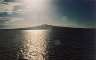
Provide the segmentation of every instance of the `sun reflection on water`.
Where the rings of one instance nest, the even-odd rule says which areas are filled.
[[[22,54],[24,59],[33,60],[44,60],[48,57],[46,56],[47,50],[46,51],[47,48],[47,39],[46,41],[47,37],[48,34],[46,33],[49,31],[45,30],[24,30],[24,38],[25,40],[23,42],[23,49],[21,51]]]

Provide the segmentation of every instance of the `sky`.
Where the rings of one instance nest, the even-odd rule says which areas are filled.
[[[18,21],[17,19],[16,21],[17,17],[16,18],[12,18],[8,23],[10,27],[11,26],[16,27],[18,23],[19,28],[20,27],[25,26],[25,25],[30,26],[28,25],[33,26],[35,26],[45,24],[55,25],[59,26],[70,27],[74,27],[79,28],[77,27],[81,28],[79,27],[84,28],[95,28],[96,26],[96,1],[94,0],[19,0],[19,4],[20,2],[22,6],[22,10],[24,13],[23,12],[23,16],[22,20],[21,17]],[[20,8],[19,11],[21,11]],[[10,0],[5,0],[8,1]]]
[[[33,25],[44,24],[48,24],[61,26],[70,27],[77,27],[75,28],[80,27],[89,27],[87,28],[93,27],[91,28],[96,27],[96,13],[95,2],[96,4],[95,0],[27,0],[27,3],[25,0],[25,5],[28,4],[30,4],[25,7],[27,7],[27,11],[26,9],[27,13],[30,15],[27,15],[29,20],[31,19],[33,23],[32,23]],[[29,9],[31,11],[28,13]]]
[[[74,22],[78,23],[79,24],[84,24],[90,26],[88,25],[92,26],[95,25],[96,19],[96,4],[95,6],[96,2],[95,0],[54,0],[53,5],[54,3],[54,7],[55,5],[57,10],[56,11],[58,16],[61,18],[65,16],[67,16],[68,20]]]

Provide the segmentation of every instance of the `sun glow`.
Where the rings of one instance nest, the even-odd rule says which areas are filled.
[[[36,25],[47,24],[53,23],[52,16],[52,8],[53,10],[51,3],[52,0],[22,0],[24,5],[23,4],[24,7],[26,20],[31,20],[32,21],[32,25]]]

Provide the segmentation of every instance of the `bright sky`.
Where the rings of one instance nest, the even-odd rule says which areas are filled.
[[[91,4],[93,3],[91,0],[91,3],[86,1],[81,0],[79,1],[75,0],[77,1],[73,0],[72,1],[70,0],[71,1],[65,0],[21,0],[21,1],[23,8],[24,12],[24,16],[23,19],[25,20],[20,19],[22,20],[20,22],[19,20],[14,22],[9,22],[8,24],[10,25],[8,26],[17,27],[19,26],[20,27],[24,26],[23,27],[27,26],[26,27],[30,26],[34,26],[44,24],[56,25],[60,26],[71,27],[82,27],[87,28],[96,27],[96,24],[95,24],[96,21],[94,19],[96,18],[94,18],[95,16],[95,11],[91,10],[94,8],[94,5]],[[95,21],[95,22],[93,23],[94,20]],[[93,13],[94,11],[94,15]],[[14,21],[14,18],[13,19]]]

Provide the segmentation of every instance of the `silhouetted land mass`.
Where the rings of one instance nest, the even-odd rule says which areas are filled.
[[[45,24],[41,24],[43,25],[31,26],[33,27],[21,28],[16,28],[12,29],[13,30],[46,30],[50,29],[59,30],[73,30],[71,29],[75,30],[73,29],[78,30],[95,30],[96,28],[81,28],[77,27],[79,28],[70,27],[58,26],[51,25]],[[5,29],[7,30],[11,30],[11,29]],[[2,30],[3,30],[3,29],[2,28]]]

